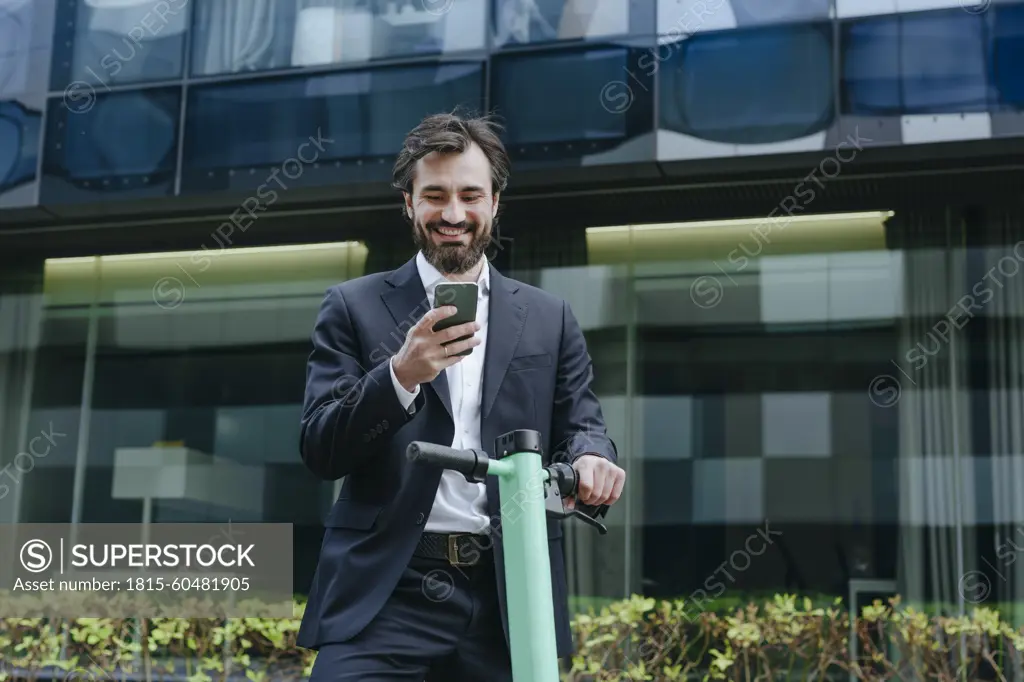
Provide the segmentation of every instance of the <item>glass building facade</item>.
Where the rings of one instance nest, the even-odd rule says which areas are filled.
[[[1024,575],[1015,553],[1024,543],[1022,380],[1024,221],[1018,171],[1000,159],[1020,149],[1024,130],[1024,3],[904,0],[164,0],[1,0],[0,16],[0,522],[265,521],[295,524],[295,592],[309,588],[327,513],[340,485],[315,480],[298,457],[298,428],[312,325],[325,289],[339,281],[397,267],[414,254],[387,179],[403,136],[424,114],[461,108],[495,111],[504,119],[514,175],[492,260],[504,273],[565,297],[585,330],[608,425],[628,474],[625,496],[609,515],[609,536],[566,525],[572,592],[581,600],[626,596],[731,598],[785,591],[853,599],[894,594],[949,610],[996,601],[1024,623]],[[118,450],[173,445],[202,453],[215,484],[161,499],[138,499],[114,486]],[[923,176],[943,153],[955,159],[947,175]]]

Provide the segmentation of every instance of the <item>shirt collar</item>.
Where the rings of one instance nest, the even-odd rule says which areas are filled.
[[[448,281],[433,265],[428,262],[421,250],[416,257],[416,264],[418,272],[427,295],[432,298],[437,284],[441,282]],[[489,264],[486,258],[483,258],[484,263],[477,281],[481,295],[488,294],[490,286],[490,279]]]

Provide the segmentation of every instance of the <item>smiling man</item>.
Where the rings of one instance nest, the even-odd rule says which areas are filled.
[[[443,114],[429,117],[408,134],[392,173],[419,252],[396,271],[369,275],[334,286],[327,293],[314,328],[301,427],[301,453],[306,466],[325,480],[347,479],[325,523],[326,533],[299,636],[300,646],[319,650],[311,680],[458,680],[462,682],[511,680],[498,488],[493,476],[484,483],[468,482],[461,474],[406,460],[406,448],[412,440],[491,451],[496,437],[514,429],[539,431],[546,458],[569,462],[580,475],[579,502],[593,506],[612,504],[620,497],[625,479],[591,384],[593,373],[583,334],[567,303],[552,294],[501,275],[485,258],[509,173],[509,159],[491,120]],[[558,656],[572,654],[561,525],[548,521]],[[477,284],[477,319],[435,333],[435,324],[456,312],[452,306],[434,307],[434,287],[445,280]],[[415,320],[398,352],[380,362],[379,349]]]

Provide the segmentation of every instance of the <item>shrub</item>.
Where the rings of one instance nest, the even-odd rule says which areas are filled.
[[[824,678],[865,680],[922,679],[954,682],[961,679],[1006,681],[1010,670],[1021,663],[1024,635],[990,609],[978,608],[963,618],[930,615],[912,608],[901,608],[899,599],[866,607],[851,628],[850,617],[838,598],[826,607],[817,607],[807,598],[779,594],[765,604],[751,603],[730,613],[698,612],[684,600],[662,601],[636,596],[574,619],[577,652],[566,680],[573,682],[653,681],[688,680],[698,676],[705,680],[819,680]],[[851,633],[858,653],[850,655]]]
[[[859,680],[922,679],[945,681],[990,679],[1005,682],[1011,670],[1020,665],[1024,634],[1000,619],[998,611],[981,608],[962,618],[933,615],[901,605],[899,600],[867,606],[853,624],[838,600],[824,605],[786,594],[717,612],[701,610],[682,600],[656,600],[635,595],[577,615],[573,624],[578,651],[562,678],[568,682],[703,680],[845,679],[850,675]],[[0,682],[43,679],[109,680],[186,678],[192,682],[210,682],[243,675],[253,681],[307,678],[316,655],[295,645],[304,604],[298,601],[293,618],[179,619],[82,618],[70,621],[39,618],[0,618]],[[851,633],[858,644],[857,655],[850,657]]]

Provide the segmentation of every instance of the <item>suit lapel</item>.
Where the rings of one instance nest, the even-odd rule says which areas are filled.
[[[420,320],[429,308],[429,302],[415,263],[415,257],[390,275],[385,281],[391,286],[380,295],[398,327],[393,334],[399,342],[403,341],[409,329]],[[441,371],[430,385],[441,401],[451,418],[453,414],[450,395],[445,371]]]
[[[526,316],[526,307],[516,301],[517,285],[499,274],[496,269],[488,264],[492,286],[489,304],[488,321],[488,334],[483,376],[481,421],[487,418],[493,406],[499,389],[518,344],[522,333]],[[485,444],[484,448],[489,451],[492,444]]]

